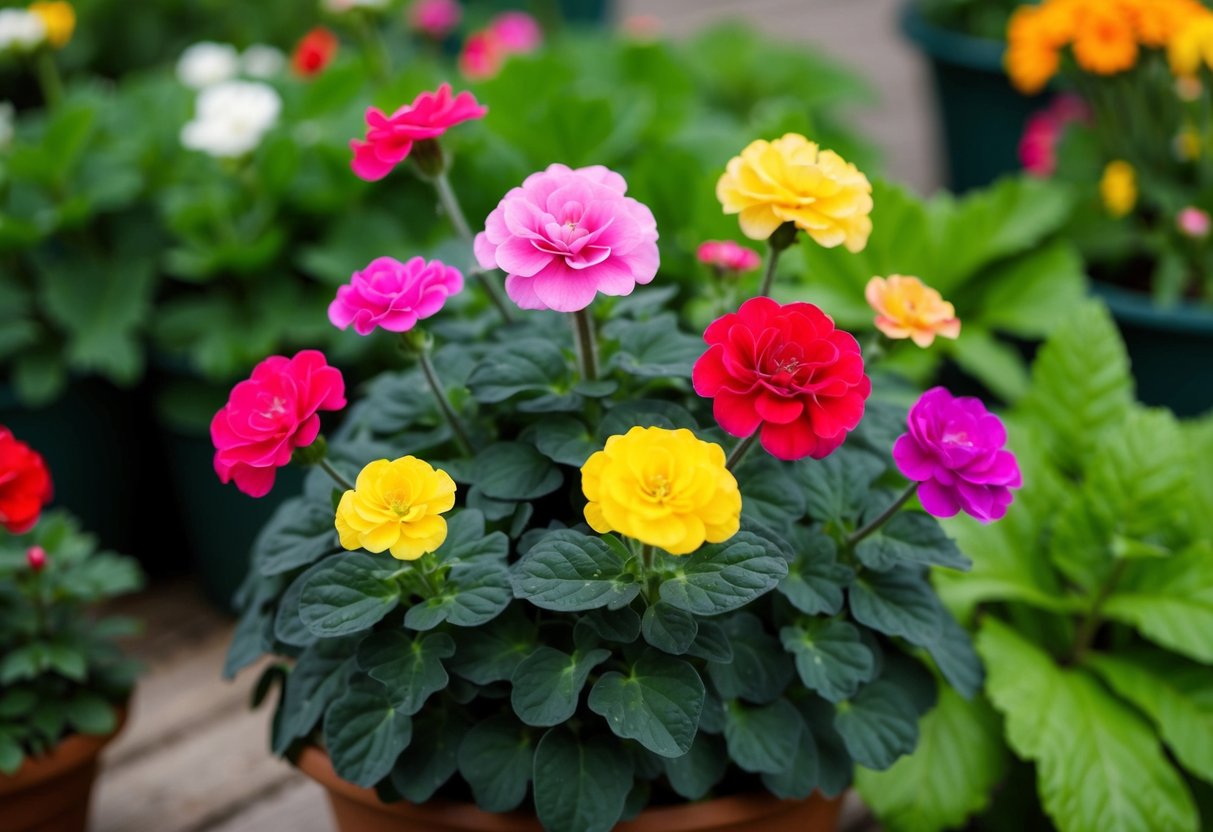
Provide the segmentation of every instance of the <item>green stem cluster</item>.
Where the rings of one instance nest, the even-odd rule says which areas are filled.
[[[471,249],[474,244],[474,235],[444,169],[429,177],[443,211],[447,216],[457,232]],[[497,284],[489,278],[485,271],[474,266],[469,272],[472,277],[478,281],[505,322],[512,322],[514,317],[507,300],[503,297]]]
[[[418,350],[417,355],[422,372],[446,420],[450,426],[456,442],[462,454],[470,457],[474,445],[466,428],[452,405],[432,363],[430,356],[430,347],[427,345]]]
[[[572,319],[575,345],[582,378],[586,381],[594,381],[598,379],[598,364],[596,338],[594,324],[588,309],[583,309],[573,313]]]

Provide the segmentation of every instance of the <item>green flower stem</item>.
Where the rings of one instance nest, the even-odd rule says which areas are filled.
[[[335,469],[327,459],[321,458],[316,463],[336,484],[344,490],[355,490],[355,486]]]
[[[1118,560],[1109,576],[1100,588],[1089,610],[1077,629],[1074,640],[1066,658],[1066,664],[1071,665],[1081,660],[1091,645],[1103,621],[1102,608],[1122,578],[1129,561],[1123,558]]]
[[[782,250],[771,247],[769,251],[761,285],[757,296],[769,296],[774,280],[777,264]]]
[[[848,547],[852,547],[879,529],[895,515],[916,493],[919,483],[913,481],[898,498],[878,516],[862,527],[851,534],[846,541]]]
[[[759,438],[759,431],[756,431],[749,436],[742,439],[736,444],[726,460],[726,468],[730,471],[734,471]]]
[[[572,318],[575,344],[582,376],[585,381],[595,381],[598,377],[598,363],[595,328],[587,309],[583,309],[573,313]]]
[[[763,277],[758,296],[769,296],[773,285],[779,259],[783,251],[789,247],[795,242],[798,230],[794,223],[785,222],[772,233],[768,241],[768,255]]]
[[[457,445],[464,456],[471,456],[473,447],[467,431],[461,420],[451,404],[445,390],[438,377],[429,355],[430,349],[427,344],[417,351],[419,362],[423,373],[436,399],[443,414],[451,428]]]
[[[64,92],[62,80],[56,63],[54,54],[51,50],[43,48],[38,53],[35,59],[35,68],[44,101],[47,106],[52,108],[57,106],[63,98]]]
[[[470,249],[474,244],[474,235],[448,178],[445,171],[441,171],[429,178],[434,188],[441,206],[459,235],[463,238]],[[511,323],[514,318],[509,304],[501,294],[499,287],[491,280],[486,272],[479,268],[473,268],[470,273],[480,284],[506,323]]]

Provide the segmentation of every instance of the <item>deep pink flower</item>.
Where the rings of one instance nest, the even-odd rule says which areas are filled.
[[[526,54],[539,48],[543,41],[543,31],[537,20],[531,15],[522,11],[508,11],[498,15],[491,21],[488,32],[506,54]]]
[[[34,572],[40,572],[45,568],[47,561],[47,554],[45,550],[42,546],[36,545],[30,547],[26,553],[27,564],[30,570]]]
[[[215,447],[214,468],[222,483],[234,482],[239,490],[252,497],[262,497],[272,489],[277,469],[289,463],[294,450],[310,445],[320,433],[319,411],[334,411],[345,407],[344,381],[339,370],[328,365],[324,355],[316,350],[303,350],[290,359],[280,356],[269,357],[255,367],[250,378],[235,385],[226,404],[213,418],[210,428],[212,441]]]
[[[1202,239],[1208,236],[1213,225],[1209,213],[1197,207],[1189,206],[1179,212],[1176,219],[1177,226],[1183,235],[1196,239]]]
[[[740,273],[755,270],[761,265],[761,259],[759,254],[751,249],[742,246],[732,241],[713,241],[702,242],[697,251],[697,257],[701,263],[721,269]]]
[[[463,290],[463,277],[459,270],[436,260],[427,263],[422,257],[415,257],[404,263],[389,257],[381,257],[373,261],[364,269],[352,275],[350,283],[339,287],[335,300],[329,305],[329,319],[337,328],[346,329],[352,324],[358,335],[369,335],[376,327],[398,333],[410,330],[422,319],[432,316],[440,310],[448,297]]]
[[[458,60],[460,71],[468,80],[485,80],[496,76],[500,71],[506,56],[504,49],[494,36],[488,30],[471,34],[466,38]]]
[[[453,97],[450,85],[444,83],[434,92],[423,92],[410,104],[402,106],[389,117],[373,106],[366,111],[367,132],[365,141],[351,140],[350,145],[354,152],[352,167],[356,175],[367,181],[375,181],[387,176],[395,166],[407,158],[415,141],[437,138],[454,125],[469,120],[482,118],[487,112],[487,108],[479,105],[472,93],[464,91]]]
[[[1091,120],[1090,108],[1081,98],[1067,93],[1055,97],[1048,107],[1034,114],[1029,118],[1019,144],[1019,155],[1021,164],[1028,173],[1039,178],[1048,178],[1055,173],[1057,162],[1057,147],[1067,127],[1073,123],[1085,123]]]
[[[486,220],[486,229],[475,237],[475,255],[484,269],[500,268],[507,273],[506,288],[511,299],[523,309],[547,309],[572,313],[587,308],[598,292],[612,296],[629,295],[637,285],[652,282],[659,265],[656,222],[649,208],[625,195],[627,186],[622,176],[600,165],[573,170],[562,164],[553,164],[544,171],[530,175],[520,187],[510,190]]]
[[[462,9],[458,0],[415,0],[408,8],[408,19],[411,27],[426,36],[436,40],[441,40],[457,27],[462,17]]]
[[[813,304],[800,302],[782,305],[765,296],[747,300],[736,313],[724,315],[709,326],[703,336],[709,348],[694,365],[693,382],[697,394],[712,399],[714,416],[723,429],[734,436],[748,437],[761,428],[762,447],[779,459],[823,458],[838,448],[863,417],[866,401],[871,389],[857,341],[850,333],[836,329],[833,320]]]
[[[954,396],[942,387],[936,387],[923,394],[909,411],[907,433],[898,438],[893,447],[893,457],[900,471],[909,479],[920,483],[918,495],[927,512],[938,517],[952,517],[961,510],[984,523],[1002,518],[1012,500],[1011,490],[1022,486],[1021,474],[1014,454],[1005,448],[1007,437],[1004,425],[996,415],[990,413],[978,398]]]

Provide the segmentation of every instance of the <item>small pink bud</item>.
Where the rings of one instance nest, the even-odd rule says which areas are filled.
[[[35,545],[31,547],[27,550],[27,563],[30,569],[35,572],[41,572],[45,567],[47,560],[47,553],[43,547]]]
[[[1177,216],[1177,224],[1180,231],[1188,237],[1199,239],[1209,235],[1213,221],[1207,212],[1192,206],[1182,209]]]

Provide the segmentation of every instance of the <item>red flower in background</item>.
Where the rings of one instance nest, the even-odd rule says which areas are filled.
[[[234,482],[239,490],[252,497],[262,497],[272,489],[277,468],[290,463],[294,451],[314,442],[320,431],[319,411],[339,410],[346,405],[344,380],[339,370],[328,365],[324,355],[316,350],[303,350],[290,359],[273,355],[256,366],[250,379],[240,382],[233,388],[228,402],[213,418],[210,430],[215,449],[214,468],[222,483]]]
[[[307,33],[297,44],[291,57],[291,67],[296,74],[305,78],[313,77],[321,73],[331,62],[339,49],[339,40],[332,31],[322,26],[318,26]]]
[[[713,399],[715,419],[727,433],[745,438],[760,430],[762,446],[777,459],[794,460],[810,456],[819,460],[836,450],[864,416],[865,401],[871,390],[858,343],[850,333],[836,329],[832,318],[810,303],[780,304],[764,296],[746,301],[737,313],[726,314],[708,326],[703,338],[710,346],[694,367],[693,382],[698,395]]]
[[[0,524],[11,533],[18,534],[26,532],[36,524],[42,509],[50,500],[54,493],[51,478],[42,456],[23,442],[17,440],[7,428],[0,426]]]

